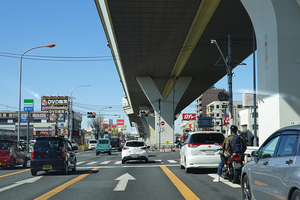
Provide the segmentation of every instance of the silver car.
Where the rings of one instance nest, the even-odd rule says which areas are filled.
[[[252,159],[243,168],[241,177],[242,181],[242,195],[243,199],[265,199],[263,200],[280,199],[293,200],[300,199],[300,172],[299,139],[300,125],[295,126],[291,126],[280,129],[273,133],[262,145],[258,150],[251,153]]]

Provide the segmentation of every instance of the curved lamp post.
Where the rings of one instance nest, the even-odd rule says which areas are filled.
[[[88,86],[90,86],[90,84],[85,84],[87,85],[80,85],[73,88],[71,92],[70,107],[71,110],[69,114],[70,121],[69,119],[70,123],[70,129],[71,129],[69,133],[68,132],[69,136],[69,140],[73,139],[72,138],[73,128],[73,113],[72,104],[73,98],[72,94],[75,89],[79,87]]]
[[[51,47],[49,48],[55,47],[55,44],[48,44],[50,45],[40,46],[34,47],[27,50],[21,55],[20,60],[20,65],[19,82],[19,100],[18,117],[18,142],[20,139],[20,120],[21,104],[21,85],[22,69],[22,59],[25,53],[34,49],[46,47]],[[28,137],[27,139],[27,144],[28,142]]]

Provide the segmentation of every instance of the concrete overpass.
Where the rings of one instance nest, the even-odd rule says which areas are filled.
[[[172,141],[172,131],[174,116],[178,116],[182,110],[192,102],[201,94],[220,79],[226,75],[226,66],[215,66],[221,56],[215,45],[211,45],[211,39],[216,39],[222,51],[227,56],[227,38],[230,34],[232,38],[232,58],[236,61],[233,65],[235,67],[252,53],[253,26],[251,20],[254,21],[259,42],[258,49],[258,63],[265,56],[264,37],[267,31],[272,38],[275,33],[276,37],[279,31],[273,28],[278,22],[276,17],[285,17],[276,13],[282,5],[288,11],[292,10],[291,16],[284,16],[288,19],[292,17],[295,26],[299,21],[298,12],[293,6],[299,7],[296,0],[288,2],[279,0],[252,1],[222,0],[154,0],[148,1],[132,0],[128,1],[112,0],[95,0],[96,5],[107,37],[107,44],[111,50],[125,94],[127,101],[123,106],[131,122],[137,123],[138,130],[148,136],[151,130],[151,143],[156,143],[162,141]],[[140,118],[138,112],[143,109],[150,110],[154,117]],[[161,121],[166,121],[163,131],[159,125]],[[300,121],[298,112],[292,120]],[[271,22],[271,29],[262,27]],[[276,110],[282,109],[279,104],[275,104]],[[258,84],[266,85],[266,81],[272,81],[268,79]],[[277,94],[283,92],[276,89],[272,91]],[[275,77],[276,81],[280,85],[279,81],[280,77]],[[266,77],[259,77],[259,82]],[[277,112],[277,123],[280,116]],[[278,63],[277,56],[274,62]],[[296,35],[294,38],[300,39]],[[279,46],[274,46],[277,50]],[[269,12],[264,13],[265,9]]]

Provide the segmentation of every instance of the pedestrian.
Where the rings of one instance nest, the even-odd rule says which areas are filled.
[[[223,167],[227,167],[226,162],[227,164],[227,159],[233,155],[233,156],[239,153],[234,153],[232,149],[232,144],[234,136],[239,135],[237,134],[238,130],[237,126],[233,125],[230,127],[230,131],[231,135],[224,139],[222,146],[223,153],[220,155],[221,159],[221,160],[218,167],[217,174],[216,178],[212,180],[214,181],[212,182],[220,182],[220,178],[222,171]],[[247,147],[245,142],[241,136],[238,136],[241,138],[242,144],[242,149],[240,153],[238,154],[244,154],[244,151],[245,153]]]

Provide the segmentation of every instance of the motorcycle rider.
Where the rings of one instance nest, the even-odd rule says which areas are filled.
[[[243,155],[247,148],[246,144],[243,138],[240,136],[242,140],[243,145],[243,149],[241,153],[233,153],[232,149],[232,145],[233,135],[237,135],[238,130],[237,126],[233,125],[230,127],[230,131],[231,135],[230,135],[224,140],[222,145],[223,155],[221,155],[221,160],[218,167],[217,174],[216,178],[212,180],[214,181],[212,182],[220,182],[220,176],[222,172],[222,168],[224,167],[228,167],[226,165],[227,159],[233,155],[234,156],[238,154],[239,154]]]

